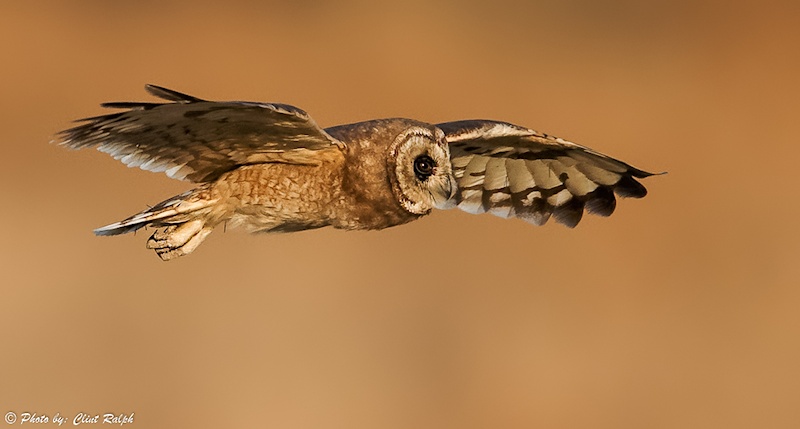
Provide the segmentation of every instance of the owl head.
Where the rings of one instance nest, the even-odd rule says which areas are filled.
[[[395,138],[389,149],[389,175],[393,193],[405,210],[416,215],[423,215],[435,208],[449,208],[457,189],[456,181],[453,177],[448,144],[443,131],[439,129],[413,125],[406,128]]]

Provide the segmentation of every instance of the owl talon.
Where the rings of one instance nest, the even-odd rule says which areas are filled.
[[[147,248],[153,249],[162,260],[167,261],[190,253],[195,250],[208,234],[212,232],[213,228],[206,227],[202,220],[194,220],[183,224],[179,226],[173,225],[161,230],[156,231],[147,242]]]
[[[175,249],[163,248],[161,249],[156,249],[156,253],[163,261],[167,261],[182,256],[186,254],[181,248]]]
[[[147,248],[154,249],[166,245],[166,241],[172,232],[174,232],[177,228],[176,224],[163,229],[155,231],[150,238],[147,243]]]

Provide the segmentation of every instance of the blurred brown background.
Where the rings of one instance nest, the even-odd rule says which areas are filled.
[[[800,428],[800,240],[797,166],[800,102],[800,7],[797,2],[663,1],[497,1],[486,2],[222,2],[4,2],[0,8],[1,213],[0,413],[135,413],[135,428]],[[510,121],[585,144],[648,170],[670,172],[644,181],[652,193],[643,200],[624,200],[611,218],[586,217],[576,230],[448,211],[399,228],[370,233],[323,230],[263,237],[219,230],[192,256],[165,264],[143,246],[149,233],[112,238],[94,238],[91,229],[126,217],[191,185],[124,166],[96,150],[71,152],[47,142],[72,119],[101,114],[100,101],[148,100],[143,84],[159,84],[202,97],[285,102],[304,108],[323,126],[398,115],[434,122],[480,117]]]

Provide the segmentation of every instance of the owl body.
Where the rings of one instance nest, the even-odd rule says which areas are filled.
[[[242,166],[223,174],[209,187],[201,187],[192,197],[201,195],[207,201],[215,201],[207,216],[209,225],[224,222],[233,227],[242,227],[250,232],[291,232],[328,226],[347,230],[368,229],[381,229],[406,223],[429,213],[430,208],[421,213],[411,213],[400,204],[400,191],[395,192],[388,178],[390,174],[390,143],[401,133],[411,127],[433,127],[419,122],[405,119],[385,119],[354,124],[325,130],[336,138],[353,143],[344,151],[335,146],[314,156],[318,164],[268,163]]]
[[[226,190],[225,203],[229,227],[243,227],[250,232],[288,232],[329,226],[336,215],[335,210],[340,198],[339,186],[341,182],[342,160],[341,159],[325,162],[318,166],[293,165],[289,164],[264,164],[241,167],[219,178],[215,186]]]
[[[95,147],[132,166],[195,182],[198,186],[128,218],[95,230],[97,235],[116,235],[151,226],[158,228],[146,244],[165,261],[190,253],[221,223],[253,232],[290,232],[330,226],[343,229],[381,229],[410,222],[438,209],[458,208],[471,213],[490,213],[503,217],[516,217],[540,226],[550,218],[571,227],[577,224],[585,210],[608,217],[617,205],[614,195],[642,197],[647,191],[636,179],[652,175],[622,162],[570,142],[507,123],[482,120],[452,122],[436,125],[403,118],[375,120],[320,129],[303,110],[288,105],[248,102],[212,102],[148,84],[148,91],[170,103],[106,102],[105,107],[123,108],[127,111],[86,119],[84,124],[62,132],[62,144],[72,148]]]

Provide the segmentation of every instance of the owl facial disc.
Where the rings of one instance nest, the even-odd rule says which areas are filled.
[[[456,191],[456,184],[452,171],[448,144],[442,131],[437,129],[433,130],[415,126],[407,129],[398,136],[390,148],[389,160],[394,162],[393,168],[394,174],[390,177],[393,189],[403,207],[410,213],[422,215],[426,214],[434,208],[447,208],[453,206],[450,202]]]

